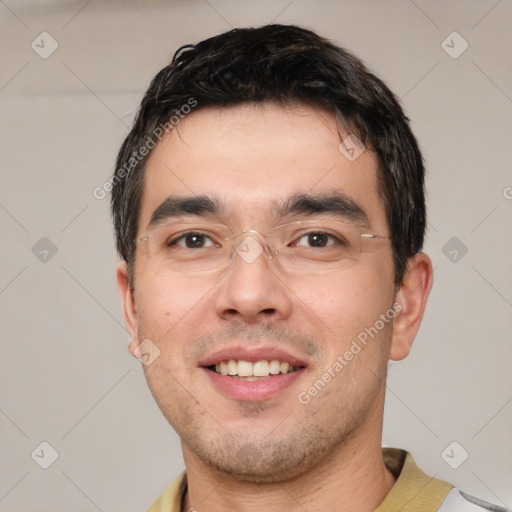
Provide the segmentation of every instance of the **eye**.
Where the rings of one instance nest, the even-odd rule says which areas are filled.
[[[305,246],[315,248],[321,248],[334,245],[341,242],[334,236],[324,232],[311,232],[302,236],[295,241],[292,245],[299,246]]]
[[[211,247],[216,245],[209,237],[201,233],[195,232],[188,232],[173,240],[171,240],[166,244],[169,246],[177,245],[177,246],[189,249],[198,249],[206,247]]]

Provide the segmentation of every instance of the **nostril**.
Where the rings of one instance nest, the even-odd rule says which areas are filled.
[[[262,314],[267,315],[271,315],[276,313],[276,309],[272,308],[266,308],[261,311]]]

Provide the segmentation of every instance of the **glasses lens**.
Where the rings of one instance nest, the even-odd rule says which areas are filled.
[[[316,273],[341,269],[349,267],[358,261],[361,251],[361,230],[358,226],[331,220],[322,222],[314,221],[301,221],[281,226],[273,230],[279,262],[283,268],[292,272],[311,272]]]
[[[147,231],[148,255],[157,265],[166,266],[179,272],[198,272],[219,269],[229,260],[229,250],[223,241],[232,233],[226,226],[215,224],[193,223],[179,222],[181,223],[167,223],[156,226]]]

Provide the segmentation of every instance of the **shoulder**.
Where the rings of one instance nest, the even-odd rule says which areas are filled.
[[[165,490],[161,496],[145,511],[148,512],[180,512],[183,499],[187,486],[187,478],[186,471],[183,471]]]
[[[411,454],[404,450],[385,447],[383,451],[383,457],[386,466],[396,478],[395,484],[385,499],[375,512],[393,512],[397,510],[419,512],[512,512],[512,510],[492,504],[471,496],[459,490],[449,483],[430,476],[422,471],[416,464]]]

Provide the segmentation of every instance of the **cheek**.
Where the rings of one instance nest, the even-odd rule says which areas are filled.
[[[380,315],[384,314],[392,304],[394,295],[392,282],[393,276],[388,270],[369,266],[366,272],[355,272],[348,271],[327,276],[322,281],[317,280],[315,285],[295,286],[294,293],[301,300],[297,300],[297,313],[306,318],[310,330],[315,333],[325,349],[325,358],[322,362],[322,371],[346,353],[349,359],[343,357],[343,364],[350,366],[343,373],[354,377],[362,371],[368,373],[367,367],[373,368],[376,373],[387,358],[387,348],[391,338],[392,324],[379,321]],[[350,385],[348,381],[340,379],[344,386]]]
[[[182,322],[189,323],[191,319],[197,316],[215,288],[215,282],[199,278],[187,278],[174,275],[171,277],[162,272],[157,273],[147,271],[137,282],[137,291],[136,302],[137,312],[141,325],[148,329],[160,331],[171,328],[178,329]]]
[[[339,334],[349,331],[351,326],[358,327],[364,327],[369,321],[374,322],[387,308],[391,304],[393,295],[391,281],[392,277],[384,275],[376,269],[369,269],[366,273],[349,271],[327,274],[310,281],[301,283],[290,283],[290,288],[297,299],[297,308],[309,310],[312,317],[316,317]]]

